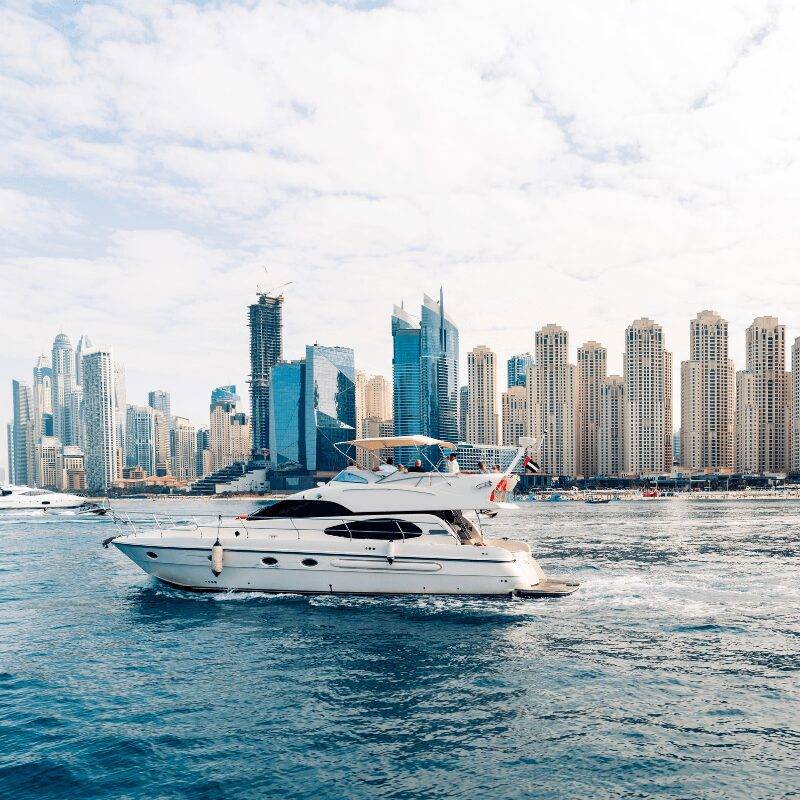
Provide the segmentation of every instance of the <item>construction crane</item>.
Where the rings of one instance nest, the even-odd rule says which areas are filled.
[[[261,284],[257,285],[257,292],[259,295],[272,296],[277,296],[276,293],[288,286],[293,284],[293,281],[289,281],[276,287],[265,290],[261,290]],[[267,266],[264,267],[265,276],[268,277]]]

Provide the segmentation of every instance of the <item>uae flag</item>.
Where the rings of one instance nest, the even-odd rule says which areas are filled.
[[[526,456],[523,462],[523,467],[526,473],[533,474],[540,472],[540,467],[533,459],[528,456]]]

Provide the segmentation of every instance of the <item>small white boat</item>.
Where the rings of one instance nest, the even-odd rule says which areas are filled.
[[[181,524],[140,531],[123,526],[123,533],[108,540],[147,573],[177,588],[206,591],[254,591],[274,593],[389,595],[463,595],[521,597],[562,596],[576,591],[578,583],[547,579],[526,542],[504,538],[486,539],[482,529],[482,518],[515,506],[498,500],[497,485],[508,478],[525,450],[524,443],[505,473],[475,474],[450,474],[436,471],[433,464],[428,472],[392,471],[387,463],[377,473],[352,465],[325,484],[293,495],[244,518],[219,519],[216,524]],[[383,448],[406,447],[456,449],[453,444],[420,436],[362,439],[344,443],[375,453]]]
[[[63,509],[72,509],[86,505],[86,499],[77,495],[24,486],[2,485],[0,489],[0,510]]]

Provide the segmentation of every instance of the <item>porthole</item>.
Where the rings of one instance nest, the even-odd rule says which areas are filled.
[[[318,565],[318,561],[312,558],[305,558],[307,559],[303,559],[302,563],[304,566],[311,567],[316,566]]]
[[[147,551],[146,554],[150,559],[157,559],[158,555],[155,552],[151,551]]]
[[[265,557],[261,559],[262,564],[270,566],[275,565],[279,562],[278,561],[277,559],[273,557]]]

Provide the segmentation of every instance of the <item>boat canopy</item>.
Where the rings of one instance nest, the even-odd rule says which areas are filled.
[[[344,445],[352,445],[368,451],[373,451],[386,448],[403,447],[420,447],[437,446],[444,450],[450,450],[455,451],[457,448],[455,444],[445,441],[436,439],[422,435],[409,435],[405,436],[396,436],[381,438],[365,438],[352,440],[340,443]]]

